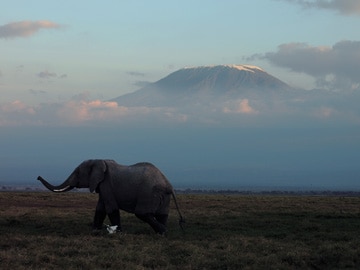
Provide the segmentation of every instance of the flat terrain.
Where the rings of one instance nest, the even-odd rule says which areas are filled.
[[[90,228],[97,199],[97,195],[86,193],[73,192],[61,194],[46,192],[0,192],[0,269],[7,269],[346,269],[360,269],[360,197],[310,196],[211,195],[178,195],[179,204],[186,219],[186,226],[184,234],[176,223],[178,218],[172,202],[167,237],[161,237],[155,234],[147,224],[143,223],[133,215],[121,212],[124,233],[108,235],[105,231],[99,235],[93,235]]]

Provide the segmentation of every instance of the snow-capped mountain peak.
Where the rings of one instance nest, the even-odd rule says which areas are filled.
[[[234,64],[226,64],[222,65],[214,65],[204,66],[186,67],[182,69],[200,69],[204,68],[209,69],[218,67],[236,69],[242,71],[246,71],[251,72],[260,71],[264,72],[265,71],[261,68],[257,66],[252,65],[248,65],[240,64],[242,65]]]
[[[234,68],[240,70],[249,71],[251,72],[255,72],[255,70],[264,71],[264,70],[259,67],[251,65],[228,65],[229,67]]]

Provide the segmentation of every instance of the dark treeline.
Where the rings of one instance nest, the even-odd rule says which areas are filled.
[[[273,195],[296,196],[300,195],[305,196],[347,196],[360,197],[360,191],[347,191],[325,190],[263,190],[260,189],[256,190],[241,190],[223,189],[219,190],[211,189],[192,189],[189,188],[185,189],[177,189],[175,190],[177,194],[210,194],[237,195]],[[13,191],[38,192],[43,192],[48,190],[43,187],[35,186],[4,186],[6,185],[0,187],[0,192]],[[75,189],[70,192],[88,192],[88,189]]]
[[[285,190],[269,190],[265,191],[239,190],[213,190],[191,189],[185,189],[183,190],[176,190],[176,193],[181,194],[213,194],[236,195],[280,195],[297,196],[301,195],[308,196],[349,196],[360,197],[360,191],[341,191],[323,190],[319,191],[307,190],[289,191]]]

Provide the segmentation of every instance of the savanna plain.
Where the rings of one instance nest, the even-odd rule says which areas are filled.
[[[178,226],[178,217],[172,201],[169,221],[167,238],[156,235],[147,224],[143,223],[134,216],[121,211],[123,230],[123,234],[107,234],[105,229],[101,234],[93,235],[90,226],[98,196],[89,193],[75,192],[56,194],[49,192],[0,192],[0,269],[7,269],[360,269],[360,197],[318,196],[210,195],[178,194],[178,202],[186,220],[184,233]]]

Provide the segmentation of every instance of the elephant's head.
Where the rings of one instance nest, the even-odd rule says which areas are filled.
[[[64,182],[58,186],[53,186],[40,176],[36,179],[40,180],[45,187],[54,192],[63,192],[68,191],[74,188],[89,188],[90,192],[94,192],[97,188],[98,184],[104,180],[104,176],[107,169],[106,161],[102,160],[87,160],[80,164]]]

